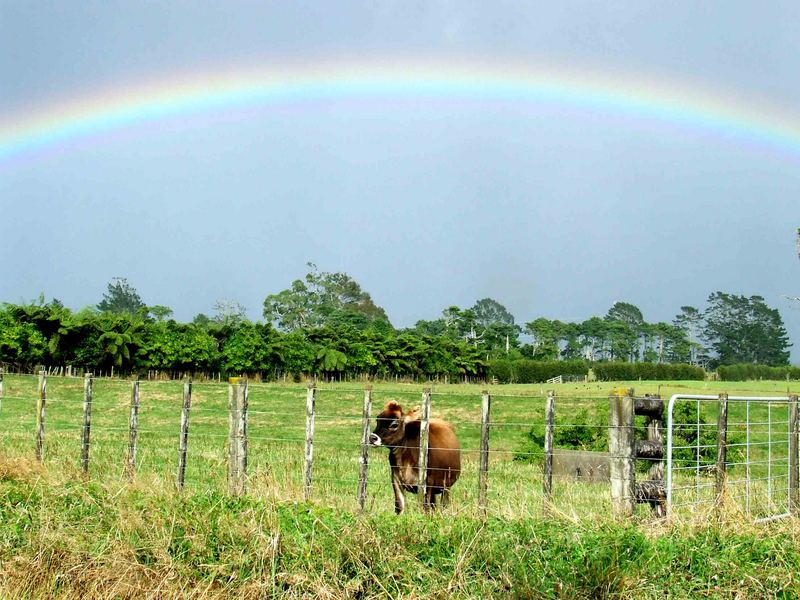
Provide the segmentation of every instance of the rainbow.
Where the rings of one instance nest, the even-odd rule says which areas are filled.
[[[373,63],[352,61],[311,66],[298,65],[231,70],[175,77],[143,85],[119,88],[23,114],[10,114],[0,120],[0,165],[49,151],[68,149],[82,142],[169,119],[218,114],[257,107],[306,105],[328,100],[372,100],[403,99],[468,101],[556,106],[611,117],[665,125],[704,136],[709,135],[734,144],[757,147],[795,160],[800,159],[800,115],[763,102],[747,99],[741,94],[704,92],[696,86],[609,71],[564,66],[474,62]]]

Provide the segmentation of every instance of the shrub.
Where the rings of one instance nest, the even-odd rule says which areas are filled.
[[[608,447],[607,434],[607,422],[604,418],[596,416],[590,420],[587,409],[582,409],[574,418],[574,422],[563,426],[554,427],[553,438],[554,448],[561,448],[578,450],[607,451]],[[539,464],[543,462],[545,429],[543,424],[532,426],[527,435],[525,441],[514,454],[514,460]]]
[[[697,464],[699,447],[699,460],[702,465],[713,465],[717,457],[717,427],[706,427],[708,423],[701,409],[699,419],[695,402],[677,402],[673,409],[673,465],[678,466],[689,466]],[[727,462],[741,462],[744,458],[744,451],[742,446],[734,446],[727,449]],[[729,446],[745,442],[746,438],[743,434],[733,432],[729,429],[727,436],[727,442]],[[700,466],[705,473],[713,473],[713,468]]]
[[[588,372],[588,364],[583,361],[539,361],[528,359],[520,359],[515,361],[503,360],[490,361],[487,366],[487,374],[489,378],[495,377],[500,383],[539,383],[544,382],[551,378],[561,375],[570,376],[586,376]]]

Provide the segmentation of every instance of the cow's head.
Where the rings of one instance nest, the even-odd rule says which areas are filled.
[[[376,418],[376,426],[374,430],[370,435],[370,445],[375,446],[394,446],[399,444],[402,440],[405,434],[405,424],[407,420],[403,412],[401,405],[393,401],[386,404],[383,410]]]

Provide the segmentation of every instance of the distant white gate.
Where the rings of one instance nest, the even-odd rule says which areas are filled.
[[[667,460],[666,489],[668,514],[691,512],[703,505],[715,504],[722,484],[726,501],[732,502],[758,523],[790,516],[797,506],[800,477],[798,449],[798,396],[767,397],[726,396],[723,404],[722,396],[677,394],[671,397],[668,405],[667,426]],[[720,431],[726,432],[724,449],[720,451]]]

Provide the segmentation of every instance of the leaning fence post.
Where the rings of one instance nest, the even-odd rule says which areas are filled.
[[[47,386],[47,378],[45,370],[41,370],[39,374],[38,392],[36,422],[36,458],[39,462],[43,461],[44,440],[45,428],[45,417]]]
[[[91,374],[87,373],[84,378],[84,393],[83,416],[82,442],[81,463],[81,470],[84,475],[88,475],[89,463],[91,417],[93,393],[93,382]]]
[[[313,443],[315,423],[315,413],[316,387],[314,383],[309,383],[307,388],[306,407],[306,424],[305,447],[304,474],[304,498],[307,502],[310,498],[312,483],[313,455]]]
[[[789,486],[789,509],[791,513],[796,515],[800,507],[800,467],[800,457],[798,453],[800,449],[800,417],[798,411],[798,395],[790,395],[789,400]]]
[[[633,515],[635,507],[634,485],[635,481],[634,458],[634,390],[621,390],[610,396],[609,431],[610,475],[612,500],[614,513],[618,516],[626,517]]]
[[[428,464],[429,434],[431,395],[430,388],[425,388],[422,394],[422,400],[420,426],[418,468],[418,489],[423,506],[426,511],[429,507],[427,495],[427,472]]]
[[[370,426],[372,403],[372,386],[365,388],[363,408],[362,443],[361,448],[360,467],[358,491],[358,502],[360,510],[364,511],[366,500],[368,473]]]
[[[721,501],[725,489],[726,475],[727,441],[728,401],[728,393],[719,393],[719,403],[717,430],[718,430],[717,449],[717,457],[715,473],[715,485],[716,501],[718,505]]]
[[[191,406],[192,386],[191,380],[186,380],[183,385],[181,423],[179,443],[179,449],[177,479],[177,487],[179,491],[184,489],[188,444],[189,422],[189,415]]]
[[[137,379],[132,384],[131,404],[130,408],[129,429],[129,439],[128,454],[126,466],[126,477],[130,480],[134,479],[136,467],[136,461],[138,434],[139,387],[139,380]]]
[[[488,474],[489,466],[489,446],[490,424],[491,397],[488,391],[482,391],[481,416],[481,431],[480,454],[479,489],[479,508],[486,513],[487,507]]]
[[[551,390],[547,394],[545,409],[545,426],[544,449],[543,480],[543,498],[545,511],[549,511],[551,507],[552,497],[553,446],[554,434],[555,392]]]

